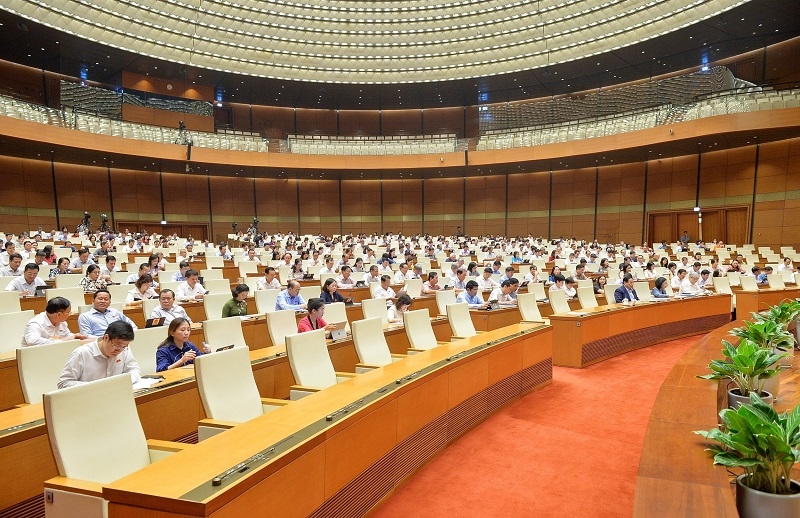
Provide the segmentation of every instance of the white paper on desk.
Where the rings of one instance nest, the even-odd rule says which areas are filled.
[[[149,388],[153,385],[163,380],[158,379],[147,378],[142,378],[133,384],[133,390],[137,390]]]

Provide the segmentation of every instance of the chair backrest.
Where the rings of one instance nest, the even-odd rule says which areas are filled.
[[[321,293],[321,288],[317,286],[304,286],[300,288],[299,294],[306,303],[312,298],[319,298]]]
[[[651,301],[653,297],[652,296],[650,287],[648,282],[644,281],[634,281],[634,289],[640,301]]]
[[[179,281],[166,281],[166,280],[160,282],[160,290],[169,289],[173,291],[174,294],[175,292],[176,294],[178,286],[182,283]]]
[[[333,365],[329,355],[325,338],[325,329],[320,329],[298,334],[293,334],[286,336],[286,349],[291,369],[297,384],[317,388],[324,388],[332,386],[338,382]]]
[[[13,351],[21,346],[24,335],[25,328],[29,320],[34,317],[34,310],[27,310],[0,314],[0,332],[4,338],[0,343],[0,353],[4,353]]]
[[[205,289],[213,294],[226,294],[230,299],[231,295],[231,286],[230,282],[226,279],[205,279],[204,277],[204,282],[203,286]]]
[[[150,459],[145,436],[138,416],[129,374],[123,374],[47,393],[43,398],[45,418],[52,450],[60,476],[104,484],[117,480],[150,464]]]
[[[204,296],[203,303],[206,315],[206,319],[217,319],[222,317],[222,309],[226,302],[231,299],[231,294],[218,292],[219,293],[209,293]]]
[[[156,351],[160,343],[166,339],[168,333],[166,326],[161,327],[144,328],[136,330],[134,340],[130,342],[129,347],[137,361],[142,374],[156,374]]]
[[[468,304],[464,303],[457,303],[446,305],[446,312],[453,336],[464,337],[474,336],[477,334],[470,316]]]
[[[55,276],[55,288],[68,288],[77,287],[84,276],[83,274],[63,274]]]
[[[456,303],[456,297],[455,290],[451,289],[446,290],[437,290],[435,293],[436,302],[438,307],[439,315],[447,315],[447,305]]]
[[[727,276],[729,281],[729,285],[732,286],[740,286],[740,282],[741,274],[738,272],[727,272]]]
[[[719,293],[733,295],[729,282],[729,279],[726,277],[713,277],[712,280],[716,293]]]
[[[75,286],[77,287],[61,288],[57,288],[49,289],[45,291],[47,301],[57,296],[63,297],[69,300],[71,305],[71,309],[73,313],[77,312],[79,306],[85,304],[84,292],[82,288]]]
[[[770,288],[775,289],[782,289],[786,288],[782,274],[769,274],[767,277],[768,283]]]
[[[413,298],[421,296],[421,292],[423,283],[423,279],[408,279],[405,284],[406,293]],[[440,274],[440,285],[444,284]]]
[[[258,264],[254,261],[243,261],[239,262],[238,266],[241,277],[246,277],[248,273],[258,273]]]
[[[556,314],[569,312],[571,310],[568,303],[566,296],[566,292],[562,290],[554,290],[549,292],[549,300],[553,313]]]
[[[594,308],[598,306],[597,300],[595,296],[593,287],[578,287],[577,292],[578,298],[581,305],[582,309],[590,309]]]
[[[246,348],[236,347],[229,350],[199,356],[195,359],[194,366],[198,390],[207,417],[212,419],[236,422],[244,422],[262,415],[263,411],[250,360],[249,352]]]
[[[517,295],[518,306],[522,319],[522,320],[533,321],[542,321],[543,319],[538,306],[536,294],[532,293],[523,293]]]
[[[391,354],[383,331],[383,325],[380,318],[376,317],[353,321],[352,328],[354,345],[360,362],[365,364],[382,366],[390,364],[392,360]]]
[[[754,291],[758,291],[758,286],[755,277],[747,275],[740,275],[740,285],[743,290]]]
[[[406,335],[412,348],[426,350],[434,348],[438,345],[431,323],[428,309],[422,309],[418,310],[406,311],[403,315]]]
[[[36,276],[44,280],[49,280],[49,275],[52,269],[57,267],[54,265],[49,265],[44,263],[39,266],[39,272]]]
[[[537,283],[530,283],[527,285],[529,293],[533,293],[536,299],[540,300],[548,298],[545,289],[544,283],[539,282]]]
[[[213,349],[233,344],[234,346],[248,347],[245,341],[241,325],[241,319],[237,318],[221,318],[217,319],[208,319],[202,322],[206,343]]]
[[[143,315],[145,320],[149,319],[151,314],[154,309],[160,305],[159,299],[155,298],[151,299],[142,299],[142,307]]]
[[[209,268],[207,269],[201,269],[199,273],[203,278],[204,283],[209,280],[219,279],[223,279],[223,273],[222,269],[213,269]]]
[[[348,322],[346,310],[345,302],[340,302],[338,303],[333,303],[325,305],[324,315],[323,319],[328,323]],[[345,327],[346,331],[350,332],[350,325],[347,323]]]
[[[579,279],[578,281],[577,279],[577,287],[580,288],[593,288],[593,281],[590,279],[582,279],[584,280]]]
[[[369,289],[370,294],[370,298],[372,298],[375,296],[375,292],[378,288],[382,287],[381,286],[380,282],[371,282],[367,284]]]
[[[57,389],[58,380],[69,357],[74,350],[81,345],[81,340],[69,340],[50,344],[19,348],[16,353],[20,383],[25,401],[29,404],[41,403],[43,394]]]
[[[20,312],[21,310],[19,291],[0,291],[0,313],[7,313]]]
[[[119,283],[124,286],[127,285],[129,290],[131,286],[127,283],[127,279],[130,273],[126,271],[122,271],[118,272],[111,272],[110,275],[112,282]]]
[[[209,255],[207,254],[205,258],[206,265],[208,269],[220,269],[224,267],[224,259],[221,257],[213,255]]]
[[[280,346],[285,345],[285,340],[286,336],[297,333],[298,326],[294,310],[289,309],[287,310],[273,311],[266,314],[267,327],[273,346]]]
[[[380,318],[382,325],[388,324],[388,317],[386,301],[385,299],[375,299],[371,298],[362,300],[361,304],[362,308],[362,312],[365,319],[372,318]]]
[[[268,313],[276,311],[277,298],[281,290],[279,289],[269,289],[265,290],[258,290],[254,292],[254,297],[256,305],[257,311],[260,314]]]
[[[116,284],[107,286],[108,291],[111,296],[111,300],[115,302],[124,302],[128,293],[132,287],[131,285],[127,284]]]
[[[609,304],[616,304],[616,300],[614,294],[616,287],[615,285],[606,284],[603,290],[608,305]]]

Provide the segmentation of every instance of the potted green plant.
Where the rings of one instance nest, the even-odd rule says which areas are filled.
[[[761,348],[748,339],[742,339],[737,348],[726,340],[722,340],[724,359],[714,359],[709,364],[710,374],[697,376],[703,379],[728,379],[735,384],[735,388],[728,390],[728,403],[731,408],[735,408],[748,400],[750,393],[755,393],[771,403],[774,395],[764,391],[763,387],[766,380],[778,374],[779,370],[777,363],[782,356],[767,349]]]
[[[736,494],[737,508],[742,518],[762,517],[777,518],[800,517],[800,483],[790,479],[791,469],[800,459],[800,406],[795,407],[792,411],[779,414],[755,394],[751,392],[749,404],[743,404],[736,409],[723,409],[720,413],[722,428],[693,432],[718,443],[708,448],[714,455],[714,464],[732,468],[742,468],[745,472],[738,476]]]
[[[789,350],[793,350],[794,344],[794,338],[786,329],[785,325],[778,321],[770,319],[767,315],[759,315],[758,320],[753,322],[745,322],[743,326],[730,331],[731,335],[754,342],[758,347],[771,350],[776,353],[785,353]],[[776,375],[768,380],[764,388],[776,397],[780,390],[780,375]],[[782,354],[782,359],[788,358],[788,354]]]
[[[771,320],[782,326],[790,334],[795,338],[790,347],[788,343],[781,347],[790,355],[781,362],[782,366],[790,366],[794,352],[794,346],[796,345],[798,336],[797,320],[800,315],[800,302],[793,300],[786,300],[779,304],[771,307],[766,311],[761,313],[752,313],[753,317],[755,321],[767,320]],[[795,329],[793,334],[790,326]]]

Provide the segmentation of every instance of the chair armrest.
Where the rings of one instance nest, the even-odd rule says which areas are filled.
[[[389,355],[394,359],[397,360],[405,358],[409,355],[406,354],[393,354]]]
[[[160,440],[152,439],[148,439],[147,442],[148,449],[169,452],[174,453],[188,449],[194,446],[191,444],[181,443],[177,442]]]
[[[291,385],[290,388],[290,400],[294,401],[320,391],[321,389],[317,387],[311,387],[299,385]]]
[[[523,324],[544,324],[548,323],[544,319],[540,320],[521,320],[520,323]]]
[[[317,387],[313,387],[298,385],[292,385],[291,387],[290,385],[290,390],[295,390],[307,392],[318,392],[323,389]]]
[[[262,409],[263,413],[267,413],[278,409],[288,405],[290,402],[287,400],[268,398],[261,398]]]
[[[338,377],[349,378],[353,378],[357,376],[357,374],[355,373],[341,372],[335,372],[336,376]]]
[[[51,489],[87,495],[99,498],[103,498],[102,491],[103,485],[99,483],[71,478],[58,476],[45,481],[43,486],[47,489]]]
[[[356,374],[359,374],[358,369],[369,370],[380,368],[382,366],[376,365],[360,363],[357,363],[355,367],[356,367]]]

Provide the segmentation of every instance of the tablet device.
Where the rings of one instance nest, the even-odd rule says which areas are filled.
[[[351,297],[349,297],[344,299],[345,306],[353,306],[354,304],[353,298]]]
[[[303,274],[303,280],[310,280],[314,278],[314,276],[315,275],[306,273],[307,274]]]
[[[159,327],[164,325],[164,320],[166,320],[162,317],[158,317],[160,318],[151,318],[146,320],[145,324],[145,328]]]
[[[529,283],[529,281],[524,281],[520,286],[520,288],[522,288],[526,287]]]
[[[355,285],[357,287],[365,287],[366,285],[365,281],[361,280],[362,281],[357,281]]]
[[[216,349],[215,352],[218,352],[228,350],[233,348],[234,346],[234,344],[229,344],[229,345],[221,347]]]
[[[48,287],[46,286],[37,286],[35,289],[35,296],[39,297],[44,296],[45,296],[45,292]]]
[[[342,339],[347,337],[345,326],[346,326],[347,322],[343,322],[334,323],[335,327],[331,332],[331,339],[336,340]]]

